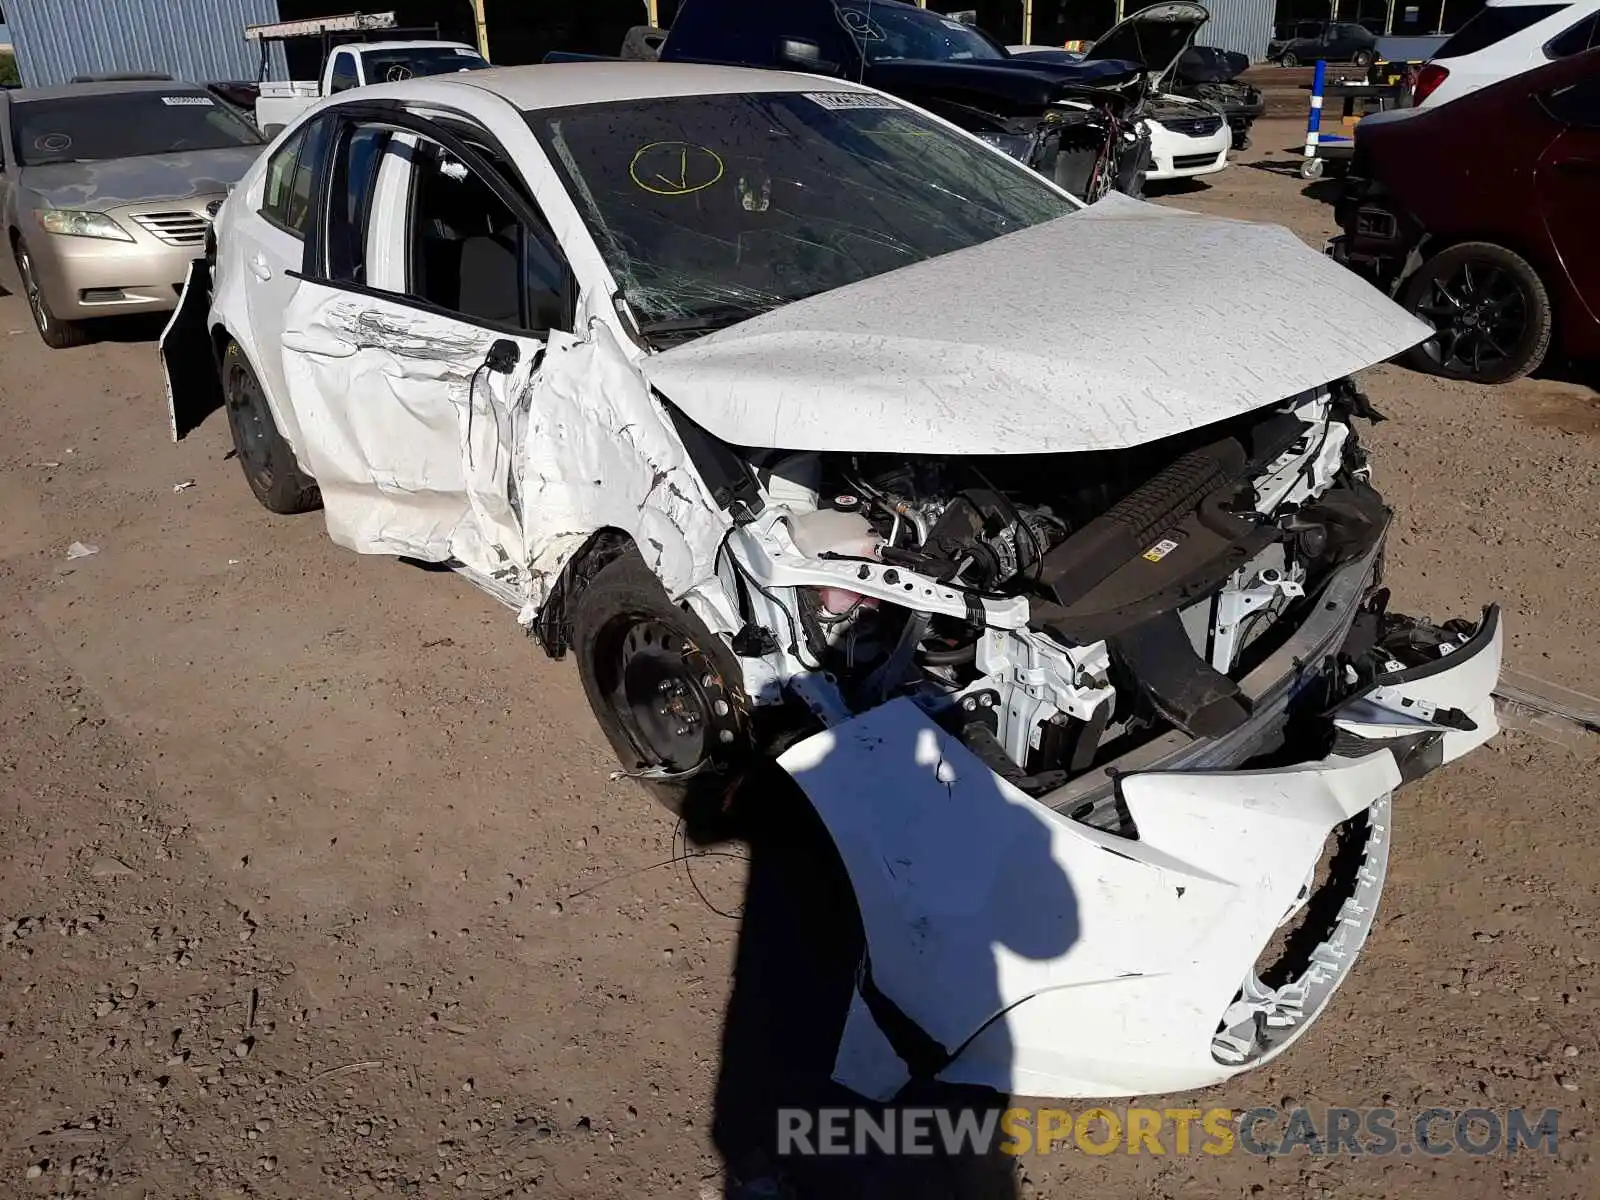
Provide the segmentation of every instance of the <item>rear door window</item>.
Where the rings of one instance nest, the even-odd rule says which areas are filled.
[[[282,224],[286,219],[287,198],[293,178],[296,163],[306,137],[306,129],[301,128],[273,153],[267,164],[263,194],[262,215],[276,224]]]
[[[330,194],[336,198],[343,195],[345,220],[331,222],[328,247],[330,278],[365,285],[370,282],[367,260],[372,210],[379,172],[392,136],[389,130],[376,126],[360,126],[349,129],[335,153],[330,180]]]
[[[328,121],[315,120],[302,127],[275,152],[268,164],[261,215],[271,223],[288,233],[303,238],[310,214],[313,177],[326,141]]]
[[[1575,24],[1545,44],[1544,51],[1547,57],[1557,59],[1581,53],[1600,45],[1600,9]]]
[[[1434,55],[1435,60],[1458,58],[1484,50],[1569,7],[1565,4],[1488,5],[1468,20]]]

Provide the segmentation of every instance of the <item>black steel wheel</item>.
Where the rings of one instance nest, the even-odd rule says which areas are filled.
[[[1541,365],[1549,347],[1554,319],[1548,295],[1536,272],[1524,259],[1506,248],[1488,243],[1465,243],[1448,248],[1425,262],[1403,286],[1403,306],[1436,329],[1436,335],[1406,353],[1408,365],[1428,373],[1485,384],[1502,383],[1519,378]]]
[[[322,505],[317,483],[299,469],[292,450],[277,428],[259,380],[238,344],[230,342],[221,362],[223,392],[230,429],[240,464],[251,490],[261,504],[276,514],[296,514],[314,510]]]
[[[611,683],[613,708],[628,731],[644,762],[659,765],[673,772],[684,772],[718,757],[725,737],[730,743],[737,735],[737,724],[728,701],[726,683],[705,653],[677,625],[643,613],[628,613],[616,615],[601,632],[602,667]]]
[[[1354,65],[1361,68],[1365,68],[1370,67],[1373,61],[1373,52],[1369,50],[1363,49],[1355,52],[1352,60]]]
[[[683,813],[692,800],[722,804],[754,757],[738,661],[692,612],[673,604],[660,583],[635,550],[631,549],[604,565],[578,597],[572,642],[585,692],[598,721],[626,771],[639,777],[672,811]]]

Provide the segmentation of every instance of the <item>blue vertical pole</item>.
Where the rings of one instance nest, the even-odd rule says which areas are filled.
[[[1308,119],[1304,156],[1308,161],[1316,156],[1324,96],[1326,69],[1326,61],[1319,59],[1315,64]]]

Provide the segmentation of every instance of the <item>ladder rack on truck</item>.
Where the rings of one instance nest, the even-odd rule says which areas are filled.
[[[258,42],[262,48],[258,80],[265,82],[268,70],[268,51],[271,43],[304,38],[320,38],[322,43],[319,62],[324,65],[336,45],[372,40],[378,34],[384,40],[439,39],[441,29],[437,23],[431,26],[399,27],[394,12],[359,13],[246,26],[244,34],[246,40]]]
[[[245,27],[244,36],[247,41],[268,41],[310,36],[317,36],[327,33],[352,33],[395,29],[396,17],[394,12],[368,14],[358,13],[293,21],[251,25]]]

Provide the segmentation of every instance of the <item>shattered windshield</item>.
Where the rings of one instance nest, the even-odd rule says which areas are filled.
[[[900,4],[874,4],[867,0],[838,0],[837,6],[842,22],[854,37],[867,61],[961,61],[994,60],[1006,57],[1005,52],[976,29],[957,20],[926,9]]]
[[[630,307],[651,333],[704,332],[774,308],[1071,213],[1079,207],[1025,167],[885,97],[865,92],[820,91],[679,97],[603,104],[529,114],[528,118],[565,180]]]
[[[101,93],[15,103],[12,110],[14,152],[19,165],[28,166],[176,154],[262,144],[261,136],[226,106],[201,92],[175,90]]]

